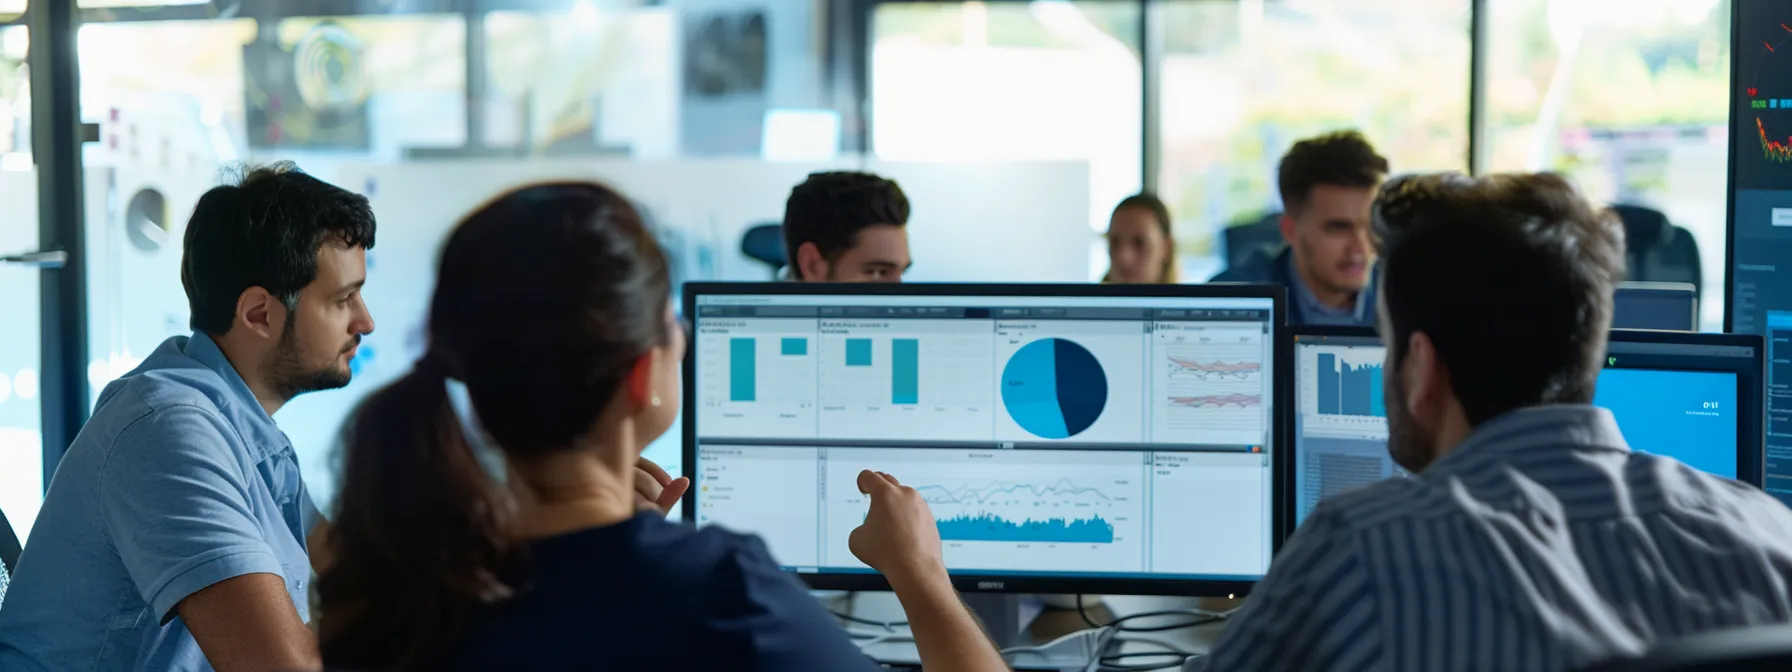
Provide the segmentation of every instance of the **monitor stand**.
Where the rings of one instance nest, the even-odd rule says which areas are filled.
[[[966,605],[983,625],[986,632],[998,649],[1004,649],[1028,643],[1024,630],[1028,624],[1022,622],[1021,596],[1017,594],[983,593],[965,593],[960,595]]]

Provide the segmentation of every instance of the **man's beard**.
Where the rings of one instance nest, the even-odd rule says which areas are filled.
[[[264,367],[264,373],[272,390],[283,399],[288,400],[309,392],[342,388],[351,382],[351,372],[337,367],[337,357],[358,345],[360,340],[358,336],[345,348],[341,350],[324,365],[317,367],[308,367],[301,359],[293,325],[290,319],[274,352],[270,353]]]
[[[1388,451],[1392,459],[1410,473],[1419,473],[1434,460],[1435,437],[1420,426],[1408,411],[1406,391],[1398,375],[1384,376],[1384,396],[1387,402],[1385,407],[1389,429]]]

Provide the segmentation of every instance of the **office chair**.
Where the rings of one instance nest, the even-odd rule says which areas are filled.
[[[1792,669],[1792,625],[1773,625],[1715,631],[1699,634],[1657,646],[1643,657],[1609,661],[1578,670],[1584,672],[1779,672]]]
[[[9,574],[13,573],[22,550],[21,544],[3,511],[0,511],[0,564],[3,564]]]
[[[1224,254],[1228,267],[1242,264],[1258,251],[1277,252],[1284,242],[1279,223],[1282,212],[1271,212],[1259,217],[1256,221],[1230,226],[1223,231]]]
[[[1619,216],[1625,228],[1629,281],[1691,283],[1697,292],[1702,289],[1702,266],[1697,242],[1688,230],[1671,224],[1664,213],[1654,209],[1631,204],[1616,204],[1611,209]]]
[[[740,248],[744,255],[769,266],[774,280],[778,273],[788,262],[780,223],[764,223],[750,227],[742,236]]]

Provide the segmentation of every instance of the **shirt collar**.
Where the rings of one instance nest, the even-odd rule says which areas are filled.
[[[1564,446],[1629,452],[1629,448],[1610,410],[1589,405],[1564,405],[1534,406],[1509,412],[1482,423],[1452,451],[1423,471],[1426,477],[1456,474],[1477,469],[1487,463],[1536,449],[1559,450]]]
[[[287,437],[267,413],[244,380],[213,339],[203,332],[194,332],[181,350],[187,357],[217,374],[223,382],[227,396],[219,409],[230,422],[246,433],[255,435],[245,437],[255,444],[250,449],[260,453],[272,453],[288,445]]]
[[[1286,256],[1287,269],[1294,299],[1300,302],[1303,313],[1310,316],[1320,315],[1341,319],[1348,319],[1358,324],[1366,323],[1366,313],[1374,292],[1374,269],[1371,269],[1371,283],[1361,291],[1357,292],[1353,306],[1346,308],[1339,308],[1328,305],[1318,299],[1316,295],[1306,284],[1294,264],[1294,258],[1291,253]]]

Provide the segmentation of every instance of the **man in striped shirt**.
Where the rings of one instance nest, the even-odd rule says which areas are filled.
[[[1612,657],[1640,655],[1655,643],[1706,630],[1792,620],[1792,512],[1751,486],[1704,474],[1671,459],[1631,452],[1609,412],[1590,406],[1612,312],[1612,293],[1623,272],[1623,234],[1609,216],[1594,211],[1565,180],[1551,175],[1431,175],[1391,181],[1377,198],[1373,214],[1384,266],[1377,314],[1388,349],[1385,383],[1392,458],[1413,473],[1322,501],[1289,542],[1212,653],[1209,670],[1569,670]]]

